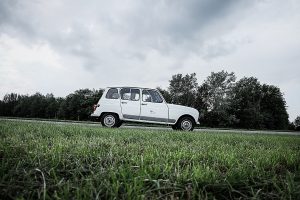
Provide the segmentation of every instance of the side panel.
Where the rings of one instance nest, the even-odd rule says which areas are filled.
[[[168,106],[165,102],[161,95],[157,90],[151,89],[144,89],[142,90],[141,111],[140,120],[143,121],[148,121],[158,123],[164,123],[166,124],[171,123],[176,120],[169,118],[169,110]]]
[[[174,119],[174,124],[176,123],[179,118],[183,115],[187,114],[187,113],[181,110],[174,109],[170,108],[169,113],[169,115],[170,119]]]
[[[95,111],[90,115],[93,116],[97,116],[97,117],[101,115],[101,113],[106,112],[113,112],[118,114],[121,119],[122,119],[122,116],[120,102],[120,98],[116,99],[107,99],[106,96],[107,92],[109,88],[107,89],[106,89],[98,103],[99,107],[97,107]]]
[[[198,120],[199,116],[199,112],[195,109],[194,108],[186,107],[184,108],[178,105],[170,104],[168,104],[169,108],[169,115],[170,119],[176,119],[176,123],[180,117],[184,115],[188,115],[192,116],[197,124],[199,124]]]
[[[161,122],[168,123],[168,109],[167,105],[163,102],[164,103],[143,102],[141,104],[141,113],[140,120],[150,121],[157,122]]]
[[[97,110],[97,112],[99,108],[99,115],[101,115],[101,113],[106,112],[112,112],[117,113],[121,118],[121,112],[120,99],[105,99],[104,97],[104,99],[100,101],[100,105]]]
[[[125,88],[120,90],[122,91],[120,92],[121,96],[121,109],[123,116],[124,119],[130,119],[139,120],[140,116],[140,105],[140,90],[135,88],[136,89],[127,89]]]

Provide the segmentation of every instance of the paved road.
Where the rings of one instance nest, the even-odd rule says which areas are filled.
[[[293,135],[300,136],[300,132],[279,131],[270,131],[250,130],[242,130],[232,129],[228,130],[220,129],[211,129],[199,128],[201,129],[196,129],[193,131],[202,132],[212,132],[221,133],[223,132],[228,133],[226,132],[234,133],[253,134],[261,134],[280,135]],[[34,122],[38,122],[54,124],[73,124],[80,125],[97,126],[101,127],[101,123],[89,122],[82,122],[62,121],[55,121],[43,120],[23,119],[18,119],[4,118],[0,118],[0,120],[15,121]],[[167,130],[171,131],[173,130],[169,127],[158,127],[142,126],[124,125],[119,128],[124,128],[129,129],[127,128],[136,129],[141,129],[160,130]]]

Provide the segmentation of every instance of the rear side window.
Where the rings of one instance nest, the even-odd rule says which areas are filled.
[[[121,99],[124,100],[129,100],[131,96],[130,92],[130,88],[122,88],[120,91],[121,95]]]
[[[118,99],[119,97],[118,89],[116,88],[110,88],[107,93],[106,96],[107,99]]]
[[[123,88],[122,88],[120,92],[121,94],[121,99],[124,100],[139,101],[140,97],[140,91],[139,89]]]
[[[139,101],[140,97],[140,90],[138,89],[131,89],[131,96],[130,100],[135,101]]]

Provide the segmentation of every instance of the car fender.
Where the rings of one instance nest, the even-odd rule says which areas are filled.
[[[94,111],[91,115],[93,117],[100,117],[102,113],[108,113],[106,112],[114,113],[118,114],[119,117],[122,121],[123,117],[121,110],[120,99],[107,99],[105,98],[107,91],[107,89],[103,94],[102,96],[97,104],[98,105]]]
[[[192,117],[195,121],[198,125],[199,121],[198,123],[199,114],[198,110],[195,109],[190,107],[180,105],[172,104],[167,104],[169,109],[169,119],[174,119],[176,124],[180,117],[184,115],[188,115]]]

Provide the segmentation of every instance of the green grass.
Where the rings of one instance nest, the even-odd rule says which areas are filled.
[[[189,132],[130,129],[108,129],[94,126],[72,125],[61,125],[27,122],[12,122],[0,120],[0,199],[16,198],[21,199],[152,199],[231,199],[235,198],[250,199],[300,199],[300,136],[291,136],[227,133]]]

